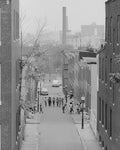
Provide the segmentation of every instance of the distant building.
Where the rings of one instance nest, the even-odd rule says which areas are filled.
[[[3,150],[18,150],[20,147],[21,130],[20,129],[20,107],[19,103],[20,97],[20,89],[21,91],[20,84],[20,59],[19,38],[19,0],[0,0],[0,41],[1,39],[0,46],[0,82],[1,80],[0,89],[0,140],[1,146],[0,144],[0,149]]]
[[[95,48],[100,48],[101,44],[104,43],[104,25],[96,25],[96,23],[92,23],[94,24],[86,25],[81,25],[81,45],[84,46],[88,46],[90,45]]]
[[[80,46],[81,42],[80,39],[81,41],[80,37],[80,33],[75,33],[73,34],[70,32],[67,33],[67,37],[66,41],[67,45],[71,45],[74,49],[78,49]]]
[[[120,1],[118,0],[110,0],[106,1],[106,21],[105,42],[105,46],[103,47],[102,45],[101,50],[99,53],[99,84],[98,105],[98,118],[97,122],[98,126],[97,125],[99,135],[98,135],[101,146],[106,150],[119,150],[120,148],[120,81],[119,77],[120,67],[120,54],[119,56],[120,48]]]
[[[104,25],[96,25],[96,23],[92,23],[91,25],[81,25],[81,35],[82,37],[86,37],[97,36],[101,38],[104,38]]]

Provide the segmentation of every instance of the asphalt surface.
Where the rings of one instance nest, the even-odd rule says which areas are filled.
[[[44,112],[41,118],[41,123],[38,128],[39,136],[39,141],[38,150],[83,150],[83,147],[78,134],[75,126],[72,119],[69,114],[63,114],[60,108],[52,108],[54,107],[48,108],[48,107],[44,109]]]
[[[68,114],[63,114],[61,108],[53,107],[49,107],[45,108],[44,106],[43,110],[44,112],[41,118],[40,125],[38,126],[39,138],[38,150],[84,150],[78,133],[75,125],[73,121],[71,116]],[[52,82],[49,82],[47,79],[43,84],[42,82],[42,86],[48,89],[49,95],[47,96],[56,97],[64,97],[62,90],[62,86],[58,87],[52,87]],[[44,98],[43,99],[41,95],[41,100],[45,99]]]

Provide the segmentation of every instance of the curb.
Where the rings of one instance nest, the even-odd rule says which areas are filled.
[[[75,127],[77,132],[80,138],[81,143],[82,143],[84,150],[87,150],[87,148],[86,148],[84,140],[82,140],[82,138],[76,126]],[[74,124],[76,124],[74,119],[71,115],[72,121],[73,119]]]

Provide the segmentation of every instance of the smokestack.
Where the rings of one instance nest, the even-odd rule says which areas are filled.
[[[63,20],[62,33],[62,44],[65,45],[66,45],[66,29],[67,31],[66,27],[67,29],[66,21],[66,17],[67,19],[66,14],[66,7],[63,7]]]
[[[66,16],[66,33],[69,29],[68,22],[68,16]]]

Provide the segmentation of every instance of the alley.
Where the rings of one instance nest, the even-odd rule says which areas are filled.
[[[41,122],[38,129],[40,134],[39,135],[39,141],[38,150],[83,150],[83,147],[78,134],[76,128],[70,115],[68,114],[62,114],[62,112],[60,108],[45,108],[43,116],[41,118]]]

